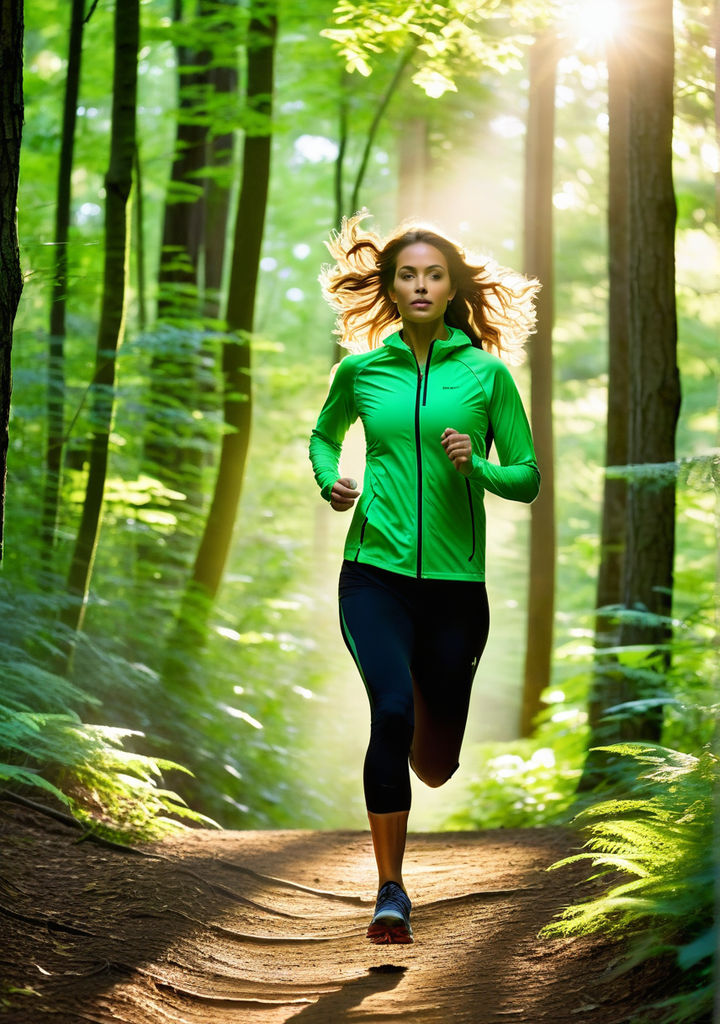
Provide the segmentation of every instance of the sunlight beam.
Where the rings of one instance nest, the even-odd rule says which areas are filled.
[[[577,0],[577,2],[569,4],[565,18],[569,33],[578,39],[581,44],[588,44],[597,46],[607,43],[618,31],[621,27],[623,18],[621,0]]]

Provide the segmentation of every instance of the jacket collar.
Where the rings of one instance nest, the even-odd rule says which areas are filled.
[[[437,339],[433,342],[434,352],[444,352],[472,345],[470,338],[460,329],[450,327],[446,325],[447,329],[450,333],[449,337],[443,340]],[[383,340],[384,346],[411,352],[409,347],[400,336],[400,332],[395,332]]]

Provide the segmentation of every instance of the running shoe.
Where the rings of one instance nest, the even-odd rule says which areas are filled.
[[[374,915],[367,931],[367,936],[374,944],[401,943],[405,944],[413,942],[413,935],[410,923],[411,901],[401,886],[391,880],[383,885],[378,894]]]

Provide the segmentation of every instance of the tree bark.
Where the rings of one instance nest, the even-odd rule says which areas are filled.
[[[195,345],[186,332],[199,322],[200,267],[205,215],[205,185],[202,174],[207,162],[208,121],[206,107],[210,53],[179,45],[176,49],[178,72],[178,116],[173,162],[166,194],[158,282],[157,320],[177,326],[179,332],[156,336],[150,367],[150,389],[145,427],[144,452],[147,472],[167,486],[184,494],[187,500],[175,503],[181,514],[184,508],[199,509],[202,504],[201,474],[202,454],[197,442],[197,426],[188,413],[197,406],[199,393],[200,335]],[[209,0],[198,0],[195,19],[198,24],[211,12]],[[175,0],[174,20],[177,26],[183,19],[183,0]],[[141,557],[153,559],[152,552],[143,544]],[[177,539],[185,539],[181,530]]]
[[[251,359],[250,339],[253,328],[255,299],[270,173],[272,97],[274,78],[274,60],[277,31],[276,2],[255,6],[249,28],[247,76],[247,105],[263,118],[255,133],[246,132],[243,149],[243,174],[235,228],[226,324],[236,338],[223,345],[224,417],[226,427],[212,502],[181,612],[180,625],[186,639],[195,644],[204,639],[207,612],[219,589],[230,546],[241,492],[249,441],[252,410]]]
[[[626,40],[620,37],[608,43],[608,101],[609,123],[608,156],[608,263],[609,276],[607,415],[605,465],[609,467],[625,466],[628,461],[629,359],[628,331],[630,314],[628,244],[629,192],[628,57]],[[622,678],[615,657],[602,654],[603,650],[619,643],[619,619],[609,608],[621,605],[624,599],[624,562],[627,509],[627,480],[606,472],[603,494],[600,561],[597,581],[595,635],[596,656],[588,703],[589,748],[578,789],[582,791],[594,788],[603,778],[607,758],[594,749],[613,737],[603,720],[607,709],[625,700]]]
[[[617,152],[622,153],[623,116],[622,92],[627,74],[627,206],[618,208],[618,224],[610,228],[621,233],[622,217],[627,214],[627,285],[614,279],[619,309],[627,301],[627,499],[619,629],[607,631],[607,617],[600,615],[599,647],[608,641],[624,646],[648,646],[647,666],[657,671],[657,684],[653,686],[646,672],[640,689],[635,674],[616,655],[600,656],[590,705],[590,746],[630,740],[660,741],[663,715],[660,694],[663,674],[669,666],[670,619],[672,604],[675,514],[675,435],[680,403],[680,384],[677,360],[674,248],[676,212],[672,175],[673,81],[674,56],[672,0],[634,0],[628,3],[624,51],[611,65],[615,85],[620,92]],[[586,789],[602,781],[612,785],[617,758],[590,751],[580,785]],[[655,706],[609,717],[606,713],[614,706],[647,697],[658,700]],[[622,234],[615,240],[622,252]]]
[[[158,303],[157,316],[159,320],[194,318],[197,314],[198,266],[203,234],[202,227],[204,216],[203,185],[200,175],[206,163],[205,147],[208,129],[206,119],[200,116],[202,104],[199,94],[206,82],[209,53],[197,53],[186,46],[181,45],[176,48],[178,71],[178,115],[173,163],[166,193],[158,282]],[[183,21],[183,0],[175,0],[174,21],[177,25]],[[200,0],[196,15],[201,18],[206,11]]]
[[[225,256],[230,210],[230,177],[232,173],[234,138],[232,131],[224,131],[218,134],[212,134],[208,146],[208,163],[213,172],[209,177],[206,185],[205,204],[206,215],[203,240],[205,275],[204,308],[205,316],[216,321],[221,317],[223,276],[225,265]],[[220,66],[211,68],[209,75],[209,83],[216,94],[231,96],[236,94],[238,86],[237,68],[233,66]]]
[[[629,58],[629,331],[630,409],[628,443],[629,465],[664,464],[666,472],[652,472],[629,479],[627,537],[624,580],[624,603],[627,608],[670,618],[672,602],[675,521],[675,434],[680,405],[680,384],[677,360],[677,336],[674,253],[676,209],[672,175],[673,89],[674,53],[672,0],[632,0],[629,7],[629,34],[634,42]],[[621,645],[667,644],[672,635],[668,624],[631,616],[621,627]],[[622,738],[660,739],[662,708],[636,715],[621,721]],[[662,670],[668,659],[667,652],[656,666]]]
[[[541,493],[531,507],[530,534],[530,567],[526,651],[520,729],[521,736],[531,736],[535,718],[541,707],[541,693],[549,686],[552,656],[555,589],[555,566],[554,449],[552,416],[553,368],[552,352],[553,306],[553,222],[552,211],[555,90],[557,60],[557,41],[551,32],[537,38],[530,52],[530,90],[526,150],[525,197],[525,273],[538,278],[542,284],[537,306],[537,331],[530,343],[531,417],[535,446],[542,479]]]
[[[41,530],[41,539],[46,559],[50,562],[57,522],[64,441],[64,344],[66,333],[66,320],[68,243],[71,201],[71,181],[82,52],[83,23],[85,0],[73,0],[71,11],[67,71],[65,89],[61,146],[58,176],[54,242],[54,270],[50,310],[47,400],[47,434]]]
[[[0,563],[3,555],[5,496],[9,436],[8,432],[11,392],[11,356],[14,322],[23,286],[17,230],[17,205],[20,153],[23,119],[23,39],[24,35],[23,4],[18,0],[0,0],[0,145]]]
[[[92,385],[92,435],[89,469],[82,515],[69,570],[67,587],[70,600],[62,615],[63,622],[76,632],[82,626],[99,534],[108,456],[109,438],[113,419],[116,358],[124,328],[127,267],[127,222],[136,134],[137,57],[139,37],[139,0],[117,0],[115,14],[113,96],[109,166],[105,179],[105,249],[103,291],[98,331],[95,370]],[[72,644],[65,661],[68,665],[72,655]]]
[[[145,331],[147,324],[146,250],[144,226],[143,168],[139,141],[136,140],[134,159],[134,213],[135,233],[134,244],[136,259],[136,280],[138,311],[138,327],[141,332]]]

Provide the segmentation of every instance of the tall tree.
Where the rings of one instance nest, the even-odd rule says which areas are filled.
[[[680,387],[677,357],[674,244],[676,213],[672,176],[673,85],[674,62],[672,0],[631,0],[628,4],[623,60],[610,64],[622,91],[627,74],[627,287],[611,278],[627,306],[628,409],[627,454],[628,473],[623,565],[622,604],[618,638],[621,646],[646,645],[651,653],[649,667],[658,669],[656,691],[668,662],[669,623],[672,604],[675,517],[675,435],[680,403]],[[662,724],[661,705],[608,719],[608,709],[638,697],[637,673],[624,667],[619,659],[609,656],[603,659],[592,697],[590,747],[623,739],[660,740]],[[585,788],[599,780],[602,771],[612,766],[613,761],[590,755],[581,784]],[[643,672],[643,695],[652,691],[652,673]],[[610,223],[611,231],[622,230],[625,210],[621,208],[617,224]],[[624,130],[621,107],[619,130]]]
[[[608,370],[605,463],[606,467],[626,466],[628,458],[629,371],[629,277],[628,244],[629,192],[628,69],[625,37],[619,36],[609,41],[607,54],[609,134],[608,139],[608,264],[609,286],[608,329]],[[624,560],[627,507],[627,485],[625,477],[606,471],[604,483],[601,528],[600,562],[597,580],[595,634],[596,657],[588,702],[588,713],[591,742],[579,788],[583,790],[592,789],[602,780],[606,757],[593,748],[602,745],[605,727],[603,720],[606,709],[623,701],[623,683],[614,658],[602,653],[619,642],[619,620],[612,610],[624,601]]]
[[[180,329],[161,331],[155,337],[149,375],[149,396],[144,435],[144,451],[148,472],[168,487],[183,492],[190,507],[198,508],[202,501],[200,489],[201,453],[195,437],[196,424],[189,414],[197,406],[200,334],[191,330],[199,319],[200,270],[205,218],[205,194],[203,174],[206,165],[208,73],[210,54],[205,42],[205,23],[214,7],[208,0],[198,0],[190,17],[182,0],[174,0],[173,28],[176,39],[178,105],[174,155],[165,200],[158,279],[157,320],[175,325]]]
[[[270,173],[272,100],[274,81],[274,61],[277,36],[277,0],[258,0],[253,6],[248,32],[246,103],[251,114],[243,145],[243,173],[235,226],[228,303],[226,320],[230,336],[223,346],[224,418],[226,424],[213,498],[180,617],[180,630],[191,642],[203,639],[206,613],[219,588],[231,542],[242,486],[249,443],[252,411],[251,352],[250,342],[254,323],[255,300]]]
[[[197,292],[199,281],[199,260],[202,242],[204,212],[202,171],[206,163],[205,146],[208,128],[204,109],[209,53],[201,43],[201,50],[187,43],[188,29],[194,27],[208,12],[208,1],[199,0],[192,18],[185,25],[183,0],[174,0],[174,27],[181,40],[176,45],[178,92],[178,108],[173,161],[165,201],[158,281],[158,319],[192,317],[197,314]]]
[[[203,239],[204,271],[204,312],[206,317],[216,321],[221,315],[223,278],[225,267],[225,257],[231,201],[231,182],[234,142],[234,133],[226,127],[227,121],[223,118],[218,129],[211,128],[207,153],[208,172],[205,193],[205,221]],[[238,73],[236,65],[225,62],[210,68],[209,81],[217,103],[223,96],[229,104],[234,102],[238,86]]]
[[[50,308],[47,401],[47,433],[41,531],[41,539],[48,558],[54,542],[58,510],[64,439],[64,393],[65,389],[64,348],[66,332],[66,317],[68,266],[68,244],[71,202],[71,184],[82,52],[83,23],[85,0],[72,0],[59,167],[58,173],[54,239],[54,267]]]
[[[3,552],[5,495],[8,445],[8,430],[11,392],[11,355],[14,321],[23,285],[17,231],[17,201],[23,117],[23,104],[22,61],[24,28],[22,0],[0,0],[0,127],[3,143],[0,147],[0,562]]]
[[[97,340],[95,370],[92,382],[92,437],[85,500],[68,576],[68,592],[71,599],[63,612],[63,622],[76,631],[82,626],[99,534],[108,459],[109,440],[114,409],[116,360],[124,329],[127,267],[128,213],[136,135],[137,59],[139,36],[139,0],[116,0],[114,31],[114,72],[109,166],[105,178],[105,247],[103,289]]]
[[[555,90],[557,61],[557,39],[550,30],[539,36],[531,48],[529,62],[529,96],[525,169],[524,268],[526,273],[539,279],[542,284],[537,306],[537,331],[530,343],[531,415],[534,439],[542,478],[541,494],[531,507],[530,534],[530,563],[526,650],[520,730],[523,737],[532,734],[534,719],[541,707],[540,697],[550,680],[553,637],[556,547],[554,485],[554,447],[552,418],[553,370],[552,347],[553,316],[553,222],[552,213]]]
[[[681,397],[677,353],[677,327],[675,285],[675,237],[676,207],[672,175],[674,48],[672,0],[632,0],[627,4],[629,33],[633,42],[629,63],[629,322],[630,412],[628,436],[628,461],[631,466],[664,466],[658,472],[643,470],[630,477],[624,579],[624,604],[631,613],[638,609],[651,615],[626,615],[621,631],[621,645],[666,644],[670,638],[669,622],[672,604],[675,524],[675,437]],[[624,732],[635,737],[660,740],[661,710],[626,721]]]

